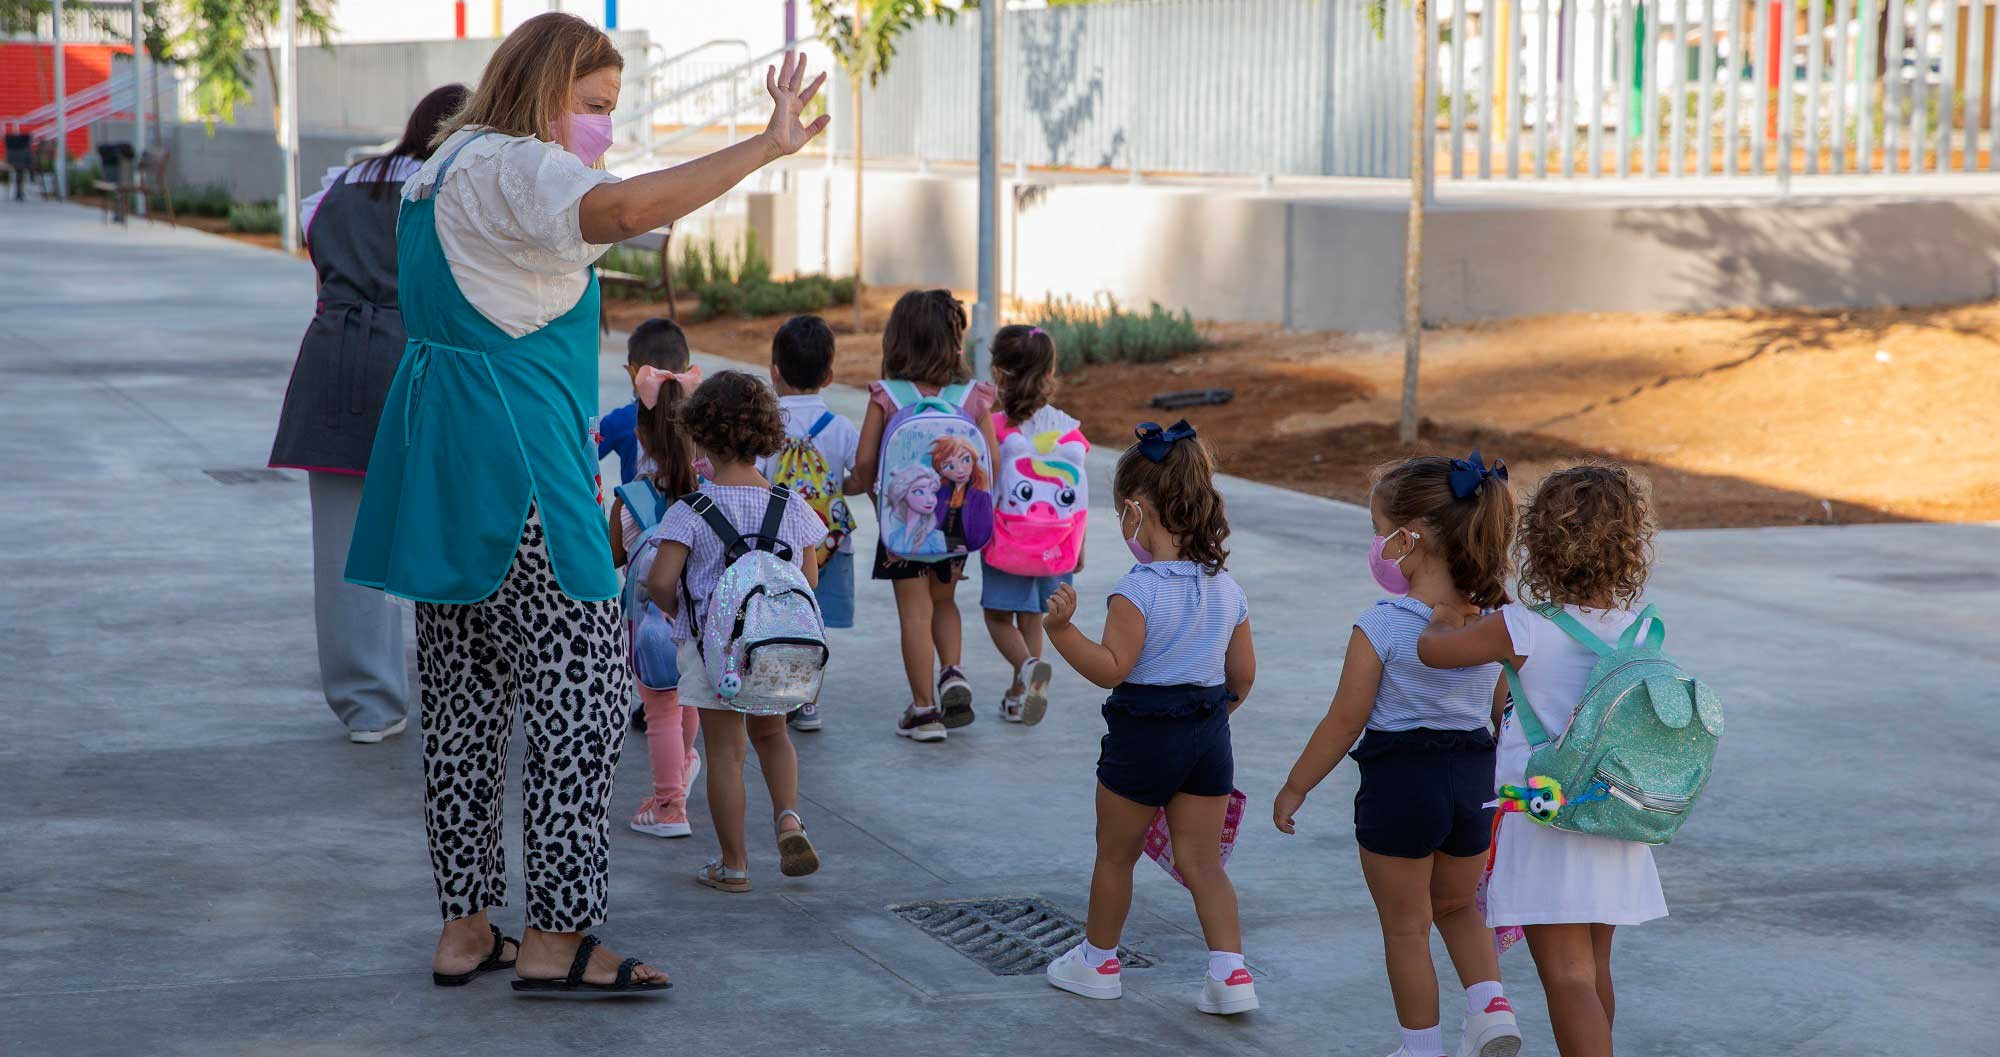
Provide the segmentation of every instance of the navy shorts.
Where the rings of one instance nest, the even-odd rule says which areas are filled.
[[[1177,795],[1226,796],[1233,790],[1233,760],[1226,693],[1222,687],[1147,687],[1127,683],[1115,691],[1102,710],[1108,729],[1103,738],[1097,770],[1098,780],[1113,793],[1146,806],[1163,807]]]
[[[1350,754],[1359,766],[1360,783],[1355,800],[1356,840],[1363,849],[1376,854],[1402,858],[1423,858],[1437,852],[1461,858],[1485,853],[1490,846],[1493,808],[1483,806],[1494,799],[1495,744],[1487,730],[1438,730],[1422,728],[1407,731],[1369,731]]]

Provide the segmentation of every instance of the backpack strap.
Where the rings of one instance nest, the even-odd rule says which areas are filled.
[[[1563,607],[1550,603],[1544,603],[1531,608],[1536,612],[1553,623],[1575,641],[1600,657],[1609,656],[1614,652],[1614,647],[1607,643],[1568,613]],[[1621,639],[1620,646],[1631,646],[1630,642]],[[1628,639],[1635,633],[1631,628],[1627,632]],[[1659,635],[1663,639],[1665,629],[1659,628]],[[1633,628],[1639,624],[1635,620]]]
[[[626,484],[618,486],[613,490],[638,525],[642,534],[648,533],[657,525],[664,515],[664,501],[658,490],[648,478],[640,477]]]
[[[829,410],[824,412],[809,429],[806,437],[807,441],[813,441],[836,419],[834,413]]]
[[[781,540],[780,534],[787,509],[792,497],[791,491],[782,485],[772,484],[769,489],[770,497],[756,539],[755,547],[775,554],[790,561],[791,548]]]
[[[936,398],[948,402],[955,408],[962,408],[969,396],[974,385],[970,382],[961,382],[941,389]]]
[[[896,379],[883,379],[880,384],[896,409],[902,409],[918,402],[924,398],[913,383],[906,380]]]
[[[1517,669],[1511,661],[1502,661],[1510,696],[1514,703],[1514,714],[1531,749],[1547,744],[1550,740],[1528,700]]]
[[[681,497],[678,501],[686,504],[702,517],[723,545],[725,566],[753,548],[717,506],[710,495],[697,491]]]
[[[1642,645],[1646,648],[1653,649],[1659,648],[1664,644],[1665,632],[1664,623],[1655,605],[1648,604],[1622,634],[1618,643],[1619,648],[1627,649]],[[1642,641],[1640,635],[1641,627],[1645,625],[1645,633]]]

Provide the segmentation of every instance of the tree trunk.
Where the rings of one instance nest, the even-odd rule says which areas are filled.
[[[1418,438],[1417,390],[1422,321],[1421,282],[1423,221],[1426,180],[1426,138],[1433,117],[1426,112],[1429,57],[1427,0],[1413,0],[1416,24],[1414,66],[1413,111],[1411,131],[1411,193],[1406,237],[1404,339],[1405,351],[1399,434],[1400,443],[1413,444]]]
[[[854,189],[852,264],[853,284],[853,330],[858,334],[863,328],[863,166],[863,80],[870,62],[865,50],[865,19],[867,2],[856,4],[854,53],[858,60],[858,69],[851,71],[851,104],[853,124],[853,153]]]

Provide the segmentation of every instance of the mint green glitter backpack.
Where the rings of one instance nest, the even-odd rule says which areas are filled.
[[[1654,606],[1647,606],[1614,645],[1607,644],[1559,606],[1543,605],[1532,608],[1599,657],[1564,733],[1550,740],[1526,698],[1517,670],[1509,663],[1505,670],[1515,715],[1532,750],[1523,786],[1501,788],[1501,810],[1521,811],[1535,822],[1568,831],[1654,845],[1670,843],[1708,782],[1723,726],[1721,699],[1670,659],[1662,649],[1666,630]]]

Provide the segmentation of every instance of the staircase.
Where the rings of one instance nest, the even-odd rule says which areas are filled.
[[[94,44],[68,44],[64,46],[66,88],[69,92],[67,149],[71,156],[83,155],[89,148],[88,124],[116,113],[129,113],[133,104],[130,71],[113,76],[113,55],[130,56],[130,45]],[[54,138],[54,48],[48,43],[0,41],[0,129],[30,131],[39,140]]]

